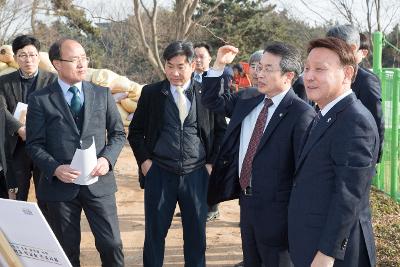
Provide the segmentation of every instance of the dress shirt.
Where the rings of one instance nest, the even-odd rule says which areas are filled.
[[[262,109],[264,105],[264,101],[261,101],[245,118],[242,122],[241,127],[240,137],[239,156],[239,164],[238,173],[240,177],[240,175],[242,166],[244,158],[246,154],[249,143],[256,123],[258,116]],[[288,89],[271,98],[273,103],[268,109],[268,114],[266,124],[264,130],[264,132],[270,120],[276,109],[289,90]]]
[[[58,82],[60,86],[63,93],[65,99],[69,106],[70,104],[71,106],[71,102],[73,95],[73,93],[69,91],[70,86],[74,86],[78,88],[78,94],[80,98],[82,104],[83,106],[84,100],[84,95],[82,89],[82,82],[79,82],[71,85],[58,78]]]
[[[189,80],[182,86],[184,90],[184,93],[186,100],[187,109],[188,113],[191,107],[191,103],[187,96],[185,92],[189,89],[191,82],[191,80]],[[174,100],[178,107],[179,95],[179,94],[177,90],[176,91],[176,86],[175,86],[171,84],[170,86],[170,90],[174,99]]]
[[[353,92],[351,89],[344,92],[344,93],[336,98],[332,101],[327,104],[321,111],[322,116],[324,116],[328,113],[331,108],[341,100],[352,93]]]

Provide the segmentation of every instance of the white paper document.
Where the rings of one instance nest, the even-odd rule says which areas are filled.
[[[87,149],[77,149],[73,157],[70,167],[81,172],[81,174],[74,182],[75,184],[84,185],[89,185],[94,183],[98,181],[98,176],[91,176],[90,174],[93,170],[97,164],[97,159],[95,141],[93,136],[93,142],[91,146]]]
[[[4,234],[8,242],[15,252],[24,267],[68,267],[72,266],[69,261],[51,229],[41,212],[36,203],[27,202],[4,199],[0,199],[0,207],[1,213],[0,228]],[[0,266],[10,266],[4,262],[4,257],[0,262]]]
[[[18,102],[14,113],[13,116],[16,119],[21,122],[25,122],[25,121],[27,110],[28,105],[24,103],[20,102]]]

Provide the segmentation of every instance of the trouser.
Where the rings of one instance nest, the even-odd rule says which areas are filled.
[[[9,170],[7,173],[7,176],[13,176],[8,179],[15,179],[17,183],[18,191],[16,198],[16,200],[27,201],[29,193],[30,185],[30,180],[32,176],[33,178],[34,184],[36,192],[37,192],[40,176],[40,171],[33,163],[31,159],[26,152],[25,147],[25,142],[19,140],[16,145],[14,152],[12,156],[12,161],[8,160]],[[47,218],[47,209],[46,205],[43,201],[37,200],[38,205],[44,216]]]
[[[95,239],[95,245],[100,255],[102,266],[107,267],[117,267],[124,266],[124,257],[122,249],[122,243],[120,235],[115,196],[114,194],[98,197],[92,195],[86,186],[80,186],[80,191],[77,196],[73,200],[61,202],[47,202],[48,206],[48,219],[51,227],[73,267],[80,267],[80,248],[81,234],[80,223],[82,208],[86,216]]]
[[[165,245],[165,239],[172,221],[173,215],[178,202],[181,212],[183,231],[185,267],[205,267],[205,261],[206,237],[205,229],[207,212],[208,207],[206,201],[208,182],[209,177],[205,166],[194,171],[189,174],[180,176],[160,168],[153,160],[153,164],[147,174],[145,180],[145,237],[143,257],[143,263],[144,267],[161,267],[163,264]]]
[[[4,172],[2,169],[0,172],[0,198],[7,199],[8,199],[8,192],[5,178],[4,173]]]

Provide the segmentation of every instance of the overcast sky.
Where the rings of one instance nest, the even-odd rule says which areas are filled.
[[[342,23],[347,23],[332,4],[330,0],[270,0],[270,3],[277,5],[278,10],[288,9],[290,15],[298,19],[305,21],[311,25],[320,25],[326,23],[326,21],[332,21]],[[110,15],[115,19],[120,19],[126,17],[127,14],[132,14],[133,10],[132,0],[76,0],[73,2],[86,7],[91,10],[95,10],[96,13],[105,16]],[[389,28],[385,31],[390,31],[392,27],[400,22],[400,0],[381,0],[382,9],[381,13],[382,21],[382,27],[385,27],[390,24]],[[361,30],[366,30],[366,11],[365,0],[339,0],[342,2],[346,2],[350,6],[362,28]],[[172,0],[164,0],[159,2],[167,6],[171,6]]]

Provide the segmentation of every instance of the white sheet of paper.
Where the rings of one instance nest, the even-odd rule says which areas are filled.
[[[95,143],[94,136],[93,138],[93,142],[91,146],[87,149],[77,149],[73,157],[70,167],[81,172],[81,174],[74,182],[75,184],[84,185],[89,185],[94,183],[98,181],[98,176],[94,176],[94,177],[90,175],[94,168],[97,164],[97,159]]]
[[[24,103],[20,102],[18,102],[14,113],[13,116],[15,119],[19,120],[20,118],[21,112],[23,111],[27,111],[27,109],[28,105]]]
[[[36,203],[27,202],[4,199],[0,199],[0,207],[1,213],[0,228],[3,232],[11,246],[19,257],[24,267],[72,267],[69,261],[63,250],[41,212]],[[0,262],[0,266],[7,266],[2,258]]]

